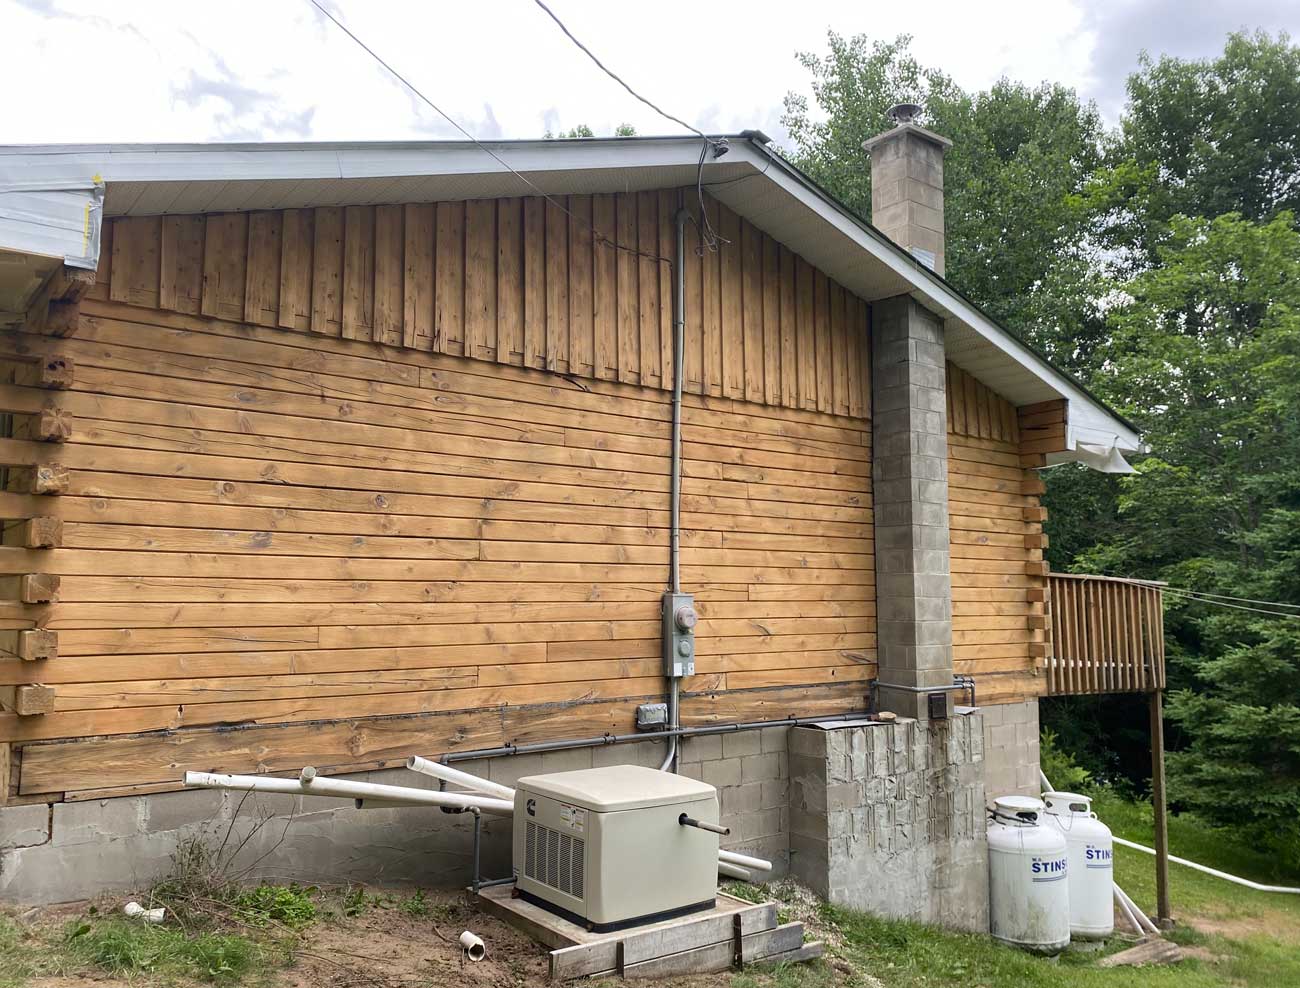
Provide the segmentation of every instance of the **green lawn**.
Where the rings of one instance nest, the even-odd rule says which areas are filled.
[[[792,988],[821,988],[826,985],[873,985],[872,978],[887,988],[1008,988],[1300,988],[1300,896],[1256,892],[1171,863],[1171,898],[1178,926],[1168,937],[1191,949],[1191,957],[1168,968],[1097,968],[1098,954],[1068,952],[1054,962],[993,943],[987,936],[957,934],[924,925],[881,919],[827,905],[820,909],[820,934],[840,942],[827,962],[779,972],[775,984]],[[1300,862],[1279,867],[1270,856],[1186,817],[1169,820],[1171,852],[1256,881],[1300,886]],[[1150,807],[1126,802],[1102,792],[1093,806],[1117,835],[1151,846],[1152,838]],[[1116,848],[1116,879],[1149,914],[1155,911],[1154,857],[1130,849]],[[771,983],[738,975],[733,988],[748,988]],[[1107,950],[1108,954],[1131,945],[1114,939]]]
[[[1180,925],[1169,937],[1194,949],[1194,956],[1171,967],[1102,969],[1095,966],[1097,955],[1068,953],[1055,963],[995,944],[986,937],[957,935],[925,926],[876,919],[846,910],[825,907],[825,918],[839,928],[845,940],[844,956],[855,969],[877,978],[888,988],[931,986],[1048,988],[1242,988],[1300,988],[1300,895],[1262,894],[1171,863],[1170,881],[1173,912]],[[1300,886],[1300,865],[1278,866],[1271,857],[1187,818],[1171,818],[1169,827],[1171,852],[1257,881]],[[1150,808],[1101,793],[1094,806],[1102,820],[1118,835],[1150,846],[1153,839]],[[1116,848],[1116,880],[1149,914],[1155,911],[1154,857],[1131,849]]]

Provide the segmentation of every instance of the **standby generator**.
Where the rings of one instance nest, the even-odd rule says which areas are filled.
[[[522,777],[515,786],[513,853],[517,895],[594,931],[607,931],[714,907],[719,863],[717,790],[702,782],[640,766],[610,767]]]

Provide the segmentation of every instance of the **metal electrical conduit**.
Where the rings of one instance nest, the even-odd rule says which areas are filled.
[[[679,738],[734,733],[771,727],[790,727],[868,719],[864,712],[804,717],[792,717],[767,721],[735,722],[726,724],[691,727],[618,735],[607,734],[593,737],[532,743],[446,753],[437,760],[444,764],[455,762],[549,752],[651,741],[667,738],[674,743]]]
[[[683,195],[679,190],[677,211],[675,217],[675,237],[673,301],[673,384],[671,402],[670,496],[670,591],[675,594],[681,592],[680,569],[680,501],[682,466],[681,422],[684,384],[685,262],[685,229],[688,218]],[[677,678],[670,676],[667,705],[667,723],[670,731],[679,728],[680,685]],[[672,735],[660,771],[672,771],[677,757],[677,735]]]

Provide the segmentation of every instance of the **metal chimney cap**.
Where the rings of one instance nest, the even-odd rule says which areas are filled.
[[[901,103],[893,106],[887,111],[887,116],[897,125],[914,123],[917,116],[924,110],[920,104],[912,103]]]

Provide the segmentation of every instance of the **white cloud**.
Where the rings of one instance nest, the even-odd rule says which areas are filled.
[[[8,41],[0,69],[0,88],[27,98],[9,98],[0,125],[0,142],[427,139],[459,136],[451,126],[413,97],[305,0],[227,0],[220,4],[175,3],[171,0],[0,0],[0,32]],[[1262,0],[1245,0],[1230,15],[1210,16],[1193,0],[1177,4],[1196,16],[1166,16],[1172,0],[1011,0],[998,4],[937,0],[914,23],[914,8],[832,0],[721,2],[665,0],[656,6],[592,0],[554,0],[553,6],[574,32],[635,88],[701,129],[721,131],[758,127],[779,138],[782,98],[789,89],[807,90],[807,75],[794,58],[796,50],[823,51],[826,28],[884,38],[911,31],[918,58],[943,67],[965,87],[984,87],[1003,75],[1029,82],[1051,79],[1077,87],[1113,117],[1124,75],[1142,45],[1159,51],[1166,36],[1179,55],[1213,54],[1236,18],[1276,30],[1300,15],[1267,9]],[[644,134],[678,132],[594,67],[529,0],[411,0],[330,0],[329,8],[460,123],[480,137],[534,137],[585,122],[600,134],[628,121]]]

